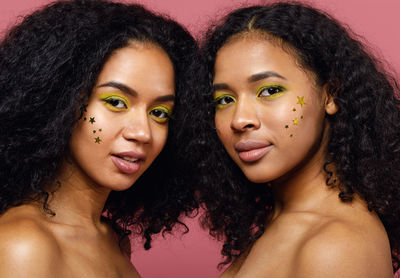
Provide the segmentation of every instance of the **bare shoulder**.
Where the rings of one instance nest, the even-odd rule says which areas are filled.
[[[391,261],[390,247],[385,234],[371,232],[365,227],[345,221],[330,221],[316,229],[310,236],[306,238],[300,248],[295,260],[294,270],[298,275],[295,277],[307,277],[309,278],[318,277],[369,278],[385,278],[393,277]]]
[[[7,213],[0,218],[0,276],[5,278],[10,277],[16,278],[21,277],[54,277],[54,271],[57,267],[61,256],[61,252],[55,239],[51,232],[37,219],[33,217],[20,214],[16,214],[9,216]]]

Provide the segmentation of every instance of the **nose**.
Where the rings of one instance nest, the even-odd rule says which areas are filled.
[[[139,142],[144,144],[148,144],[151,140],[152,136],[151,131],[147,110],[145,109],[138,108],[130,114],[126,124],[123,131],[123,136],[126,140],[131,141]]]
[[[234,114],[230,125],[232,130],[236,132],[243,132],[247,130],[256,129],[260,128],[260,121],[257,115],[256,107],[253,104],[251,100],[246,97],[239,100],[236,105]]]

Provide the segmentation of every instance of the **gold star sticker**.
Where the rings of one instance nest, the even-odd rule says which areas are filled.
[[[303,104],[307,104],[306,103],[304,100],[304,96],[301,97],[297,96],[298,100],[297,104],[300,104],[302,108]]]
[[[297,117],[293,120],[293,124],[296,125],[298,124],[298,120]]]
[[[90,117],[89,123],[90,122],[92,125],[95,121],[95,118],[94,117]]]
[[[95,142],[96,143],[100,144],[101,140],[99,137],[95,137],[97,138],[94,138]]]

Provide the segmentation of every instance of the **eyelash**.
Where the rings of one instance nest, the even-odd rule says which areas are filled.
[[[233,96],[225,94],[224,95],[220,95],[216,97],[215,97],[214,101],[216,105],[217,109],[219,109],[231,104],[232,103],[236,102],[236,100]],[[222,103],[224,100],[225,102],[226,103]],[[229,102],[225,101],[227,100],[229,100]]]
[[[282,86],[280,85],[264,85],[257,89],[257,97],[264,98],[276,98],[282,95],[286,89]],[[261,95],[263,91],[267,90],[268,95],[264,96]]]
[[[105,103],[107,107],[114,111],[119,111],[127,109],[129,106],[128,102],[122,98],[118,96],[110,96],[102,99]],[[121,103],[124,106],[122,107],[118,107]]]
[[[163,123],[167,121],[171,118],[172,111],[168,107],[162,106],[158,106],[149,111],[149,115],[156,121],[160,123]],[[156,116],[158,115],[156,114],[162,114],[160,115]]]

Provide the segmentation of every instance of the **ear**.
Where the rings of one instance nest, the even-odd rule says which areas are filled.
[[[334,99],[333,95],[328,92],[328,88],[329,86],[328,84],[324,84],[323,88],[323,92],[325,96],[325,110],[328,115],[333,115],[338,111],[338,107],[334,101]]]

